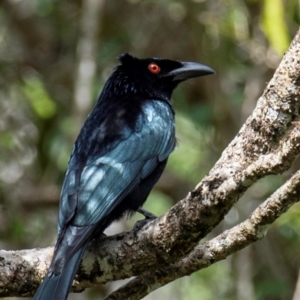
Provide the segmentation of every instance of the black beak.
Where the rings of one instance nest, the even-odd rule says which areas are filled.
[[[170,72],[169,72],[167,76],[174,76],[173,81],[183,81],[191,78],[203,76],[213,74],[215,73],[215,71],[209,67],[205,65],[193,62],[181,62],[182,66]]]

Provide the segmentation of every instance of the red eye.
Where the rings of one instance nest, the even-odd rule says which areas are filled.
[[[160,68],[156,63],[152,63],[148,65],[148,68],[151,73],[156,74],[160,72]]]

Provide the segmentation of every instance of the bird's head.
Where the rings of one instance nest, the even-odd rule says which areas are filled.
[[[118,58],[121,64],[116,67],[111,77],[112,83],[115,87],[116,92],[120,94],[126,94],[130,93],[148,97],[161,98],[169,100],[174,89],[179,83],[191,78],[213,74],[214,70],[205,65],[193,62],[184,62],[159,58],[151,58],[139,59],[129,54],[126,53],[119,56]]]

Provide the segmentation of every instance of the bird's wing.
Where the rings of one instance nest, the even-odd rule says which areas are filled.
[[[104,230],[107,225],[116,218],[113,211],[116,207],[142,180],[150,175],[162,160],[166,159],[175,147],[175,139],[174,116],[172,111],[168,105],[160,101],[148,101],[143,106],[142,112],[137,118],[134,129],[124,128],[126,139],[122,135],[117,143],[105,146],[106,151],[101,148],[101,156],[89,156],[85,162],[79,159],[74,150],[70,160],[62,190],[60,203],[58,237],[49,273],[59,274],[70,259],[86,242],[96,230]],[[105,138],[107,135],[102,134]]]
[[[97,231],[102,231],[114,220],[121,215],[115,216],[114,210],[127,195],[145,178],[151,175],[161,161],[167,158],[175,146],[174,115],[169,105],[161,101],[148,101],[143,106],[141,112],[136,120],[134,128],[124,126],[122,134],[118,134],[118,140],[111,139],[112,143],[105,143],[98,151],[94,151],[93,147],[98,148],[102,138],[110,141],[109,132],[99,132],[100,137],[94,143],[89,140],[86,145],[81,142],[81,146],[89,149],[90,153],[100,153],[100,155],[88,155],[86,160],[82,159],[74,148],[71,157],[62,190],[60,204],[58,226],[58,236],[50,269],[50,274],[59,274],[72,257],[92,236]]]
[[[59,225],[61,230],[68,223],[77,226],[85,226],[94,224],[105,218],[140,181],[148,176],[155,169],[159,162],[165,159],[171,153],[175,146],[174,119],[173,113],[166,103],[159,101],[148,101],[143,107],[142,113],[138,117],[134,130],[124,129],[126,133],[126,139],[122,138],[119,143],[112,148],[107,147],[108,151],[99,157],[88,158],[84,166],[79,163],[73,163],[71,159],[64,183],[62,192],[59,216]]]

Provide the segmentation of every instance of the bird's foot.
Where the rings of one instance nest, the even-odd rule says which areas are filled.
[[[140,207],[136,210],[145,217],[145,219],[137,221],[135,224],[133,229],[138,231],[139,230],[148,223],[153,220],[157,218],[154,214],[151,213]]]
[[[141,207],[140,206],[137,210],[137,212],[138,212],[143,215],[146,219],[151,220],[158,218],[153,214],[150,212],[146,210]]]
[[[151,221],[150,219],[146,218],[145,219],[139,220],[134,224],[133,229],[134,231],[138,231],[148,223]]]

